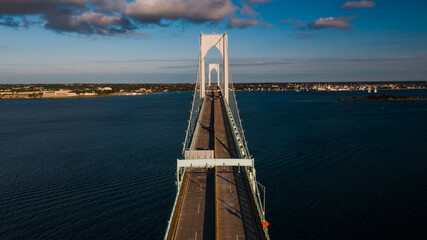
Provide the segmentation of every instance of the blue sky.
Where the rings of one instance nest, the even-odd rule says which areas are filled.
[[[351,1],[339,0],[245,0],[239,1],[217,0],[20,0],[0,0],[0,83],[121,83],[194,82],[197,68],[199,33],[227,32],[229,39],[229,53],[233,82],[295,82],[427,80],[427,25],[426,2],[419,0],[400,1],[396,0]],[[214,49],[208,53],[208,62],[218,62],[219,52]]]

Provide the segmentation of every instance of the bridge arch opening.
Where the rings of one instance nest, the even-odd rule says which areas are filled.
[[[211,79],[212,73],[216,73],[217,81],[218,86],[220,86],[220,77],[219,64],[209,64],[208,67],[209,68],[208,75],[208,86],[210,86],[212,82]]]

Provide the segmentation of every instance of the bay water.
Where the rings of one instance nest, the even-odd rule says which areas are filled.
[[[180,157],[193,93],[167,93],[158,95],[67,99],[22,99],[0,100],[0,239],[163,239],[175,196],[175,177],[176,159]],[[367,96],[367,92],[236,92],[237,98],[250,151],[255,159],[258,181],[266,186],[266,219],[270,224],[269,231],[272,239],[426,239],[427,213],[427,101],[395,102],[338,102],[338,97]],[[427,97],[427,90],[380,91],[380,94],[409,95]]]

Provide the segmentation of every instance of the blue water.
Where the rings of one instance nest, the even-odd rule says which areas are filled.
[[[174,176],[176,161],[180,154],[189,115],[192,93],[171,93],[159,95],[77,99],[42,99],[0,100],[0,239],[162,239],[175,196]],[[267,219],[272,239],[426,239],[427,211],[427,101],[407,102],[337,102],[335,98],[368,95],[361,92],[238,92],[237,96],[250,151],[255,158],[258,180],[267,187]],[[383,93],[427,97],[427,90],[389,91]]]

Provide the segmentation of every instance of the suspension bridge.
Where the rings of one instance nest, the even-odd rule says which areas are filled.
[[[253,159],[249,152],[243,130],[229,68],[228,57],[228,34],[201,34],[200,36],[200,49],[199,64],[191,112],[181,157],[177,162],[176,177],[177,193],[171,215],[168,224],[164,239],[237,239],[269,239],[268,230],[268,223],[265,219],[265,187],[256,180],[256,173]],[[214,47],[218,49],[222,56],[222,71],[220,80],[220,64],[208,64],[209,80],[206,84],[205,61],[207,52]],[[211,81],[211,70],[217,71],[217,82]]]

